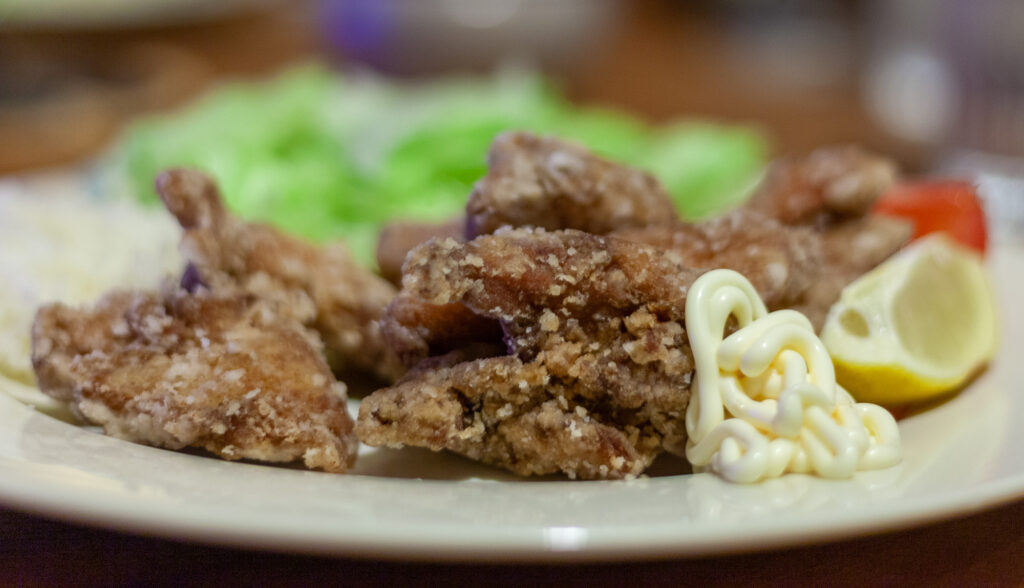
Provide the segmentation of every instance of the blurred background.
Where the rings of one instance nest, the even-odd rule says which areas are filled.
[[[325,126],[348,134],[349,166],[359,168],[368,151],[395,147],[379,136],[397,136],[396,119],[408,122],[423,102],[452,100],[459,110],[426,109],[419,117],[461,122],[462,112],[501,104],[508,121],[563,131],[558,114],[543,118],[534,111],[559,101],[605,113],[603,120],[572,121],[583,140],[591,135],[613,147],[602,151],[623,157],[614,147],[632,124],[654,129],[684,121],[702,121],[745,132],[746,150],[690,142],[691,151],[744,162],[728,168],[734,170],[782,153],[801,152],[826,143],[858,143],[895,157],[910,173],[972,175],[996,182],[1021,175],[1024,155],[1024,4],[1018,0],[333,0],[306,1],[238,0],[0,0],[0,172],[8,174],[120,158],[130,179],[178,157],[202,160],[240,190],[254,170],[190,144],[226,141],[238,152],[257,141],[235,127],[298,123],[288,108],[314,110]],[[469,124],[417,137],[424,147],[406,147],[409,157],[457,144],[460,129],[479,134],[491,129]],[[327,101],[302,102],[326,76],[339,86]],[[673,163],[654,151],[636,161],[670,174]],[[238,79],[277,79],[262,90],[223,84]],[[484,88],[453,90],[453,79],[486,80]],[[446,89],[424,95],[423,86],[448,79]],[[549,94],[522,98],[533,83]],[[236,95],[217,105],[209,92]],[[415,100],[395,99],[406,87]],[[371,92],[353,80],[371,80]],[[470,180],[478,169],[459,170]]]

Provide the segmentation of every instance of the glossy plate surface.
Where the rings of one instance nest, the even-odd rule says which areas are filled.
[[[1024,496],[1024,415],[1024,312],[1020,304],[1024,275],[1024,246],[999,246],[989,259],[1002,316],[1002,349],[990,368],[959,395],[901,422],[905,461],[891,470],[862,473],[847,481],[829,481],[795,474],[753,486],[732,485],[710,475],[681,475],[679,461],[666,460],[655,465],[655,476],[627,482],[575,482],[558,479],[521,480],[450,455],[418,450],[364,450],[353,475],[333,475],[219,460],[131,444],[50,418],[0,394],[0,504],[105,527],[185,540],[287,551],[402,559],[487,560],[620,560],[755,551],[856,536],[965,514]]]

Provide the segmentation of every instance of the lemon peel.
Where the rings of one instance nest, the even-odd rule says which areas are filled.
[[[944,234],[936,233],[915,242],[845,288],[826,320],[821,336],[833,360],[837,381],[859,401],[893,405],[923,401],[954,391],[965,383],[993,357],[997,346],[997,320],[992,287],[981,257]]]

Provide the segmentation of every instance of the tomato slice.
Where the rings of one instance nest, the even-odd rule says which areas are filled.
[[[963,244],[973,248],[984,254],[987,246],[987,235],[985,215],[975,187],[967,182],[956,180],[935,180],[906,183],[897,185],[881,196],[875,204],[872,213],[906,218],[915,224],[914,239],[933,232],[944,231]]]

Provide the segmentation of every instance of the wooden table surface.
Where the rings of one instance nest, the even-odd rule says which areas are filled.
[[[744,585],[931,586],[1024,585],[1024,502],[1018,502],[968,517],[889,534],[803,548],[713,558],[598,565],[499,565],[433,564],[322,558],[229,549],[139,537],[56,522],[7,510],[0,510],[0,586],[15,586],[196,584],[207,585],[311,585],[330,582],[348,585],[528,585],[549,584],[570,585]]]

